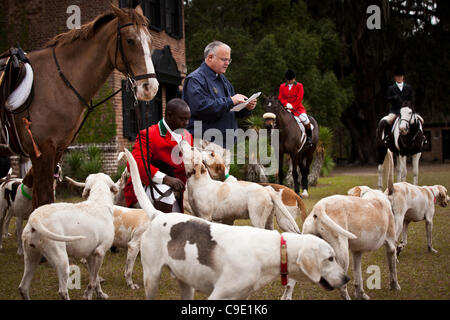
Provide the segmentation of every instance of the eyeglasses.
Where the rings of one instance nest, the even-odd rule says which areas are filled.
[[[231,57],[230,59],[226,58],[221,58],[217,57],[223,62],[228,62],[230,64],[232,61]]]

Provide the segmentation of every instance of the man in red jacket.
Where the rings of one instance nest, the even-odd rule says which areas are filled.
[[[297,82],[295,72],[290,69],[286,71],[285,77],[287,81],[280,85],[279,92],[279,100],[283,106],[290,110],[297,122],[302,122],[305,128],[305,132],[307,136],[306,145],[312,145],[312,136],[311,125],[305,109],[302,103],[304,92],[302,83]]]
[[[167,103],[165,115],[157,124],[153,125],[148,128],[148,137],[147,139],[146,129],[140,131],[140,142],[139,140],[139,134],[133,147],[132,154],[137,162],[141,179],[148,196],[152,200],[150,188],[150,182],[144,165],[150,163],[150,170],[153,183],[161,192],[166,192],[169,188],[181,194],[185,187],[186,179],[185,170],[179,151],[178,143],[182,140],[186,140],[193,146],[193,140],[192,136],[188,131],[184,130],[187,126],[191,115],[189,107],[183,99],[172,99]],[[159,210],[167,212],[182,211],[182,203],[181,199],[176,199],[173,193],[167,195],[160,200],[161,196],[156,190],[152,192],[160,207],[156,206]],[[131,178],[129,178],[124,189],[126,203],[128,207],[132,207],[138,202],[132,186]]]

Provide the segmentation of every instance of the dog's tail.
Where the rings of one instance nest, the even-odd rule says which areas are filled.
[[[344,236],[350,239],[356,239],[357,237],[352,233],[346,230],[339,225],[327,215],[325,208],[321,207],[316,211],[319,212],[319,217],[320,221],[331,229]],[[315,216],[314,214],[314,218],[318,218]]]
[[[268,186],[267,188],[274,204],[275,210],[275,214],[279,227],[284,231],[288,232],[301,233],[296,222],[287,209],[283,203],[279,194],[275,192],[272,187]]]
[[[301,216],[301,220],[304,221],[306,220],[308,214],[302,198],[296,193],[294,191],[296,199],[298,206],[298,207],[300,210]]]
[[[44,236],[52,240],[57,241],[69,242],[84,239],[87,237],[83,236],[66,236],[57,234],[49,230],[37,219],[29,218],[28,222],[31,226],[31,227]]]
[[[387,176],[387,180],[388,194],[390,195],[394,192],[393,179],[393,173],[394,169],[393,156],[392,152],[388,149],[383,163],[383,170],[386,174]]]
[[[137,164],[134,158],[130,152],[125,148],[125,154],[130,167],[131,174],[131,178],[135,194],[141,207],[146,213],[151,221],[161,212],[156,209],[151,202],[147,196],[143,187],[142,184],[138,169]]]

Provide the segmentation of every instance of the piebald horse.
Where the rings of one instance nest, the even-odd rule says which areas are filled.
[[[422,151],[424,140],[424,136],[422,127],[423,121],[421,116],[414,112],[413,108],[410,102],[405,102],[400,110],[400,116],[398,116],[394,123],[389,137],[389,141],[387,145],[383,142],[384,138],[384,128],[387,124],[382,118],[377,129],[377,150],[378,172],[378,189],[383,190],[383,164],[388,148],[397,156],[397,182],[406,181],[407,169],[406,161],[408,156],[412,156],[413,176],[413,184],[418,185],[419,166],[419,162]]]
[[[34,97],[28,110],[15,115],[15,121],[23,148],[30,156],[32,163],[32,168],[23,181],[33,185],[33,208],[54,202],[53,187],[53,172],[64,151],[72,142],[82,123],[87,104],[105,82],[114,69],[119,70],[128,80],[137,100],[151,101],[158,91],[158,82],[155,77],[155,72],[151,57],[152,39],[148,29],[148,19],[143,16],[141,9],[122,9],[112,6],[112,12],[101,15],[81,27],[58,35],[48,42],[44,49],[31,52],[27,55],[34,72]],[[36,154],[30,135],[26,130],[22,121],[22,117],[28,117],[31,122],[30,128],[35,142],[41,153],[40,157]]]

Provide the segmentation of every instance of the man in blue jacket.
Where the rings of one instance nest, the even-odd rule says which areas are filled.
[[[231,48],[223,42],[218,41],[214,41],[207,45],[204,51],[204,61],[197,69],[187,76],[184,82],[182,97],[187,103],[191,110],[191,118],[187,130],[196,138],[201,138],[214,142],[224,147],[231,148],[235,141],[235,135],[234,131],[237,127],[236,117],[245,117],[249,116],[256,105],[256,99],[248,103],[246,107],[239,112],[230,111],[234,106],[247,100],[247,96],[240,94],[236,94],[234,88],[224,75],[231,62]],[[201,120],[201,132],[199,125]]]

